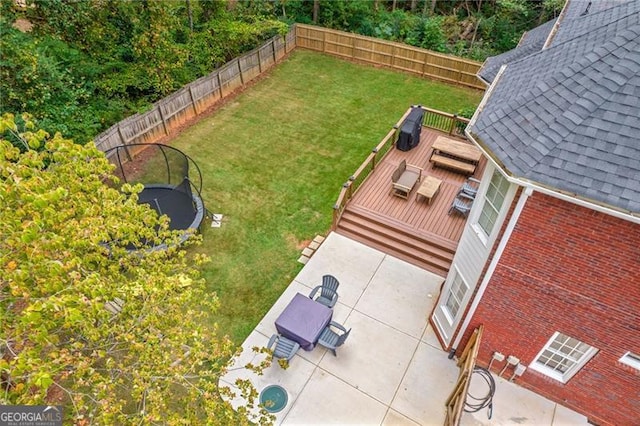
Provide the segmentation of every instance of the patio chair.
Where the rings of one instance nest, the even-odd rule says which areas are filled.
[[[273,358],[279,358],[286,359],[286,361],[290,361],[300,348],[300,345],[296,342],[278,334],[273,334],[269,340],[267,348],[271,349],[275,342],[275,347],[273,351]]]
[[[402,198],[407,199],[410,193],[416,184],[421,178],[422,168],[406,163],[406,160],[402,160],[397,169],[393,173],[391,177],[392,183],[392,188],[391,190],[392,194]]]
[[[458,193],[459,194],[463,193],[473,198],[477,195],[478,189],[480,182],[481,181],[472,177],[468,177],[461,187]]]
[[[466,217],[467,217],[471,209],[474,199],[474,198],[464,193],[459,193],[453,201],[448,211],[448,215],[451,215],[452,212],[457,212]]]
[[[338,280],[334,276],[330,275],[324,275],[322,279],[322,285],[315,287],[310,294],[309,298],[313,299],[318,302],[330,308],[333,308],[337,301],[338,297],[337,289],[339,285]],[[314,299],[315,296],[318,291],[320,291],[320,295]]]
[[[331,321],[327,327],[323,330],[318,340],[318,344],[325,347],[333,352],[334,356],[337,356],[336,352],[336,348],[342,345],[346,340],[350,333],[351,329],[347,331],[345,327],[333,321]],[[340,330],[342,333],[338,334],[330,328],[334,327]]]

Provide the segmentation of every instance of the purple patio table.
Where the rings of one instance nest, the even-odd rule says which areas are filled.
[[[305,350],[311,351],[324,328],[329,324],[333,313],[331,309],[299,293],[298,292],[276,320],[275,323],[277,331],[285,337],[295,341]]]

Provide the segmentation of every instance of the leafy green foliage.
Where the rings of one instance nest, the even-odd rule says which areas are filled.
[[[3,207],[0,213],[0,293],[0,370],[3,404],[64,404],[68,423],[85,424],[179,423],[201,424],[210,419],[227,419],[224,423],[247,424],[247,418],[238,416],[221,397],[230,391],[218,387],[218,378],[224,373],[226,362],[234,353],[233,342],[217,335],[217,327],[207,319],[219,306],[215,293],[207,291],[198,269],[207,259],[202,256],[190,256],[174,244],[168,251],[131,253],[125,248],[130,244],[138,245],[141,238],[153,241],[175,242],[178,236],[168,231],[166,218],[159,218],[147,206],[137,204],[137,194],[142,188],[124,184],[120,192],[107,186],[113,167],[93,144],[79,145],[56,134],[52,137],[26,120],[26,129],[20,129],[13,116],[5,115],[0,120],[0,132],[13,133],[28,149],[22,151],[4,139],[0,139],[0,197]],[[248,383],[239,384],[241,392],[252,395],[256,393]],[[259,416],[248,419],[260,422],[268,420]],[[194,236],[188,240],[193,244],[199,240]]]
[[[214,69],[225,62],[257,46],[274,35],[286,33],[287,25],[275,19],[271,7],[239,7],[236,13],[229,13],[222,1],[190,1],[195,29],[190,29],[186,2],[95,0],[72,2],[60,0],[33,0],[30,7],[22,9],[11,2],[2,1],[2,10],[8,11],[0,16],[0,98],[0,113],[27,111],[33,115],[40,125],[84,143],[111,125],[127,116],[145,109],[152,103]],[[34,24],[32,32],[24,33],[12,27],[14,19],[24,17]]]
[[[439,52],[447,52],[447,41],[442,27],[443,19],[442,17],[425,17],[420,19],[416,26],[411,30],[406,40],[407,43],[415,46]]]
[[[89,64],[84,63],[85,55],[62,42],[48,37],[36,40],[9,26],[7,22],[0,18],[0,91],[2,95],[2,111],[28,111],[39,117],[40,123],[56,131],[76,134],[80,140],[88,140],[101,127],[96,109],[105,103],[92,101],[94,71]]]

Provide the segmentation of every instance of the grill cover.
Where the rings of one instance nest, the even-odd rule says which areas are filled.
[[[409,114],[401,126],[396,146],[400,151],[408,151],[419,144],[424,112],[420,106],[414,106]]]

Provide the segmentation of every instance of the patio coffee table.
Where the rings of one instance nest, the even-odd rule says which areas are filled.
[[[333,311],[329,308],[299,293],[298,292],[276,320],[275,323],[277,331],[283,336],[292,340],[300,344],[301,348],[308,351],[313,349],[321,333],[331,320]]]
[[[419,194],[420,195],[427,199],[427,204],[431,204],[432,199],[436,196],[439,191],[442,181],[432,176],[428,176],[424,178],[416,194],[416,200],[417,202]]]

